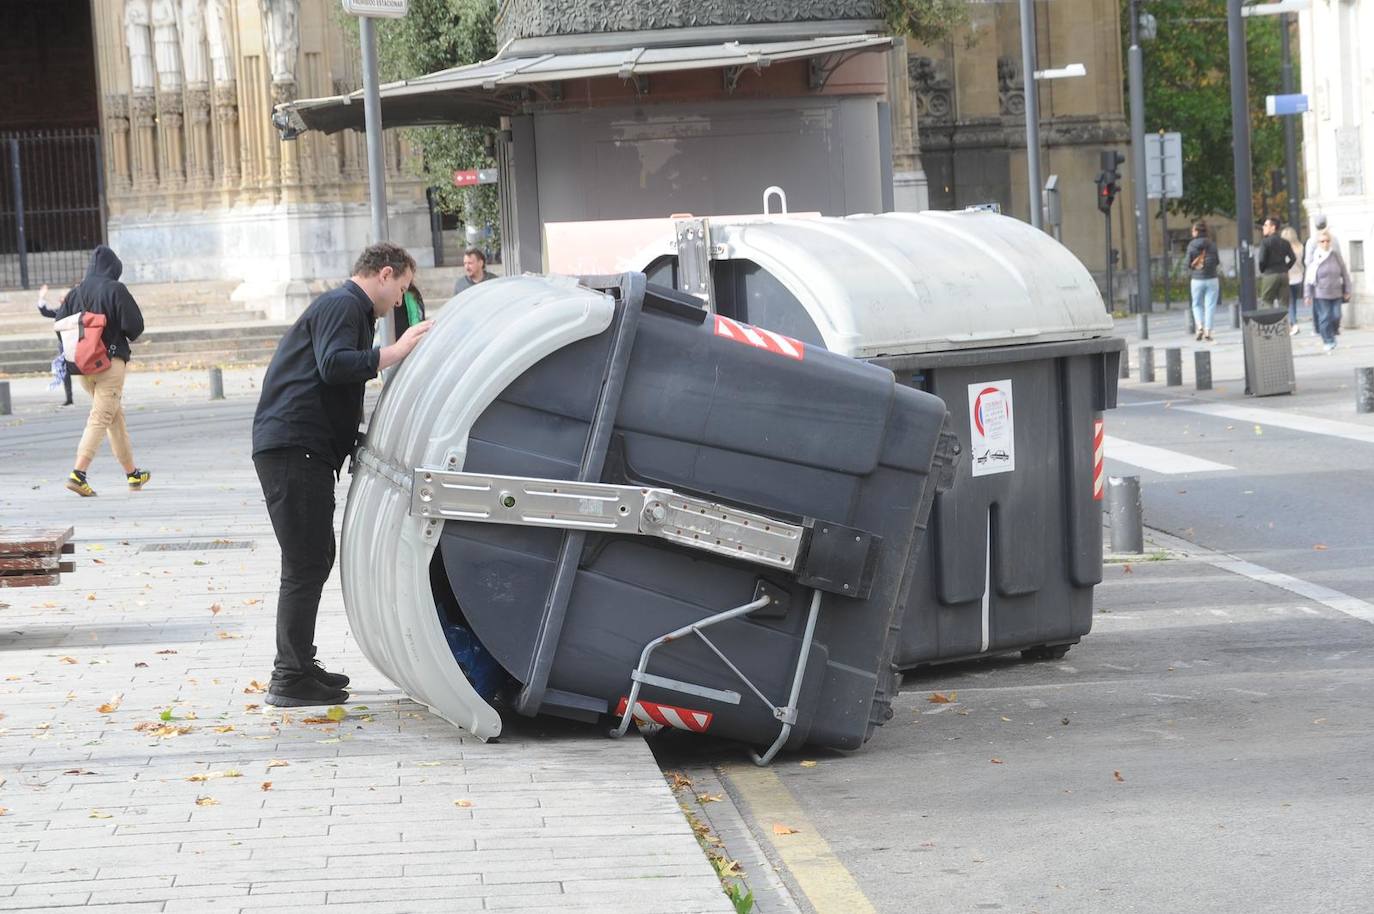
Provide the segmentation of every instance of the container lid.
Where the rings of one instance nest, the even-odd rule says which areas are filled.
[[[831,351],[863,358],[1111,336],[1114,327],[1095,282],[1076,256],[1052,237],[1018,220],[985,211],[931,211],[827,218],[813,216],[713,217],[709,219],[716,259],[751,261],[772,275],[803,305]],[[554,269],[642,270],[660,256],[674,253],[673,220],[546,225],[549,262]],[[633,246],[615,242],[630,237],[637,239]]]

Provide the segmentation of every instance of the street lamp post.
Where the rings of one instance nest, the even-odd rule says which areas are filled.
[[[1140,41],[1140,0],[1131,0],[1129,7],[1129,26],[1130,44],[1128,52],[1129,86],[1131,117],[1132,175],[1136,236],[1137,306],[1142,316],[1151,312],[1150,247],[1148,209],[1147,167],[1145,155],[1145,115],[1143,57]]]
[[[1248,59],[1243,21],[1242,0],[1228,0],[1227,9],[1233,138],[1233,155],[1238,241],[1237,267],[1240,290],[1240,309],[1243,314],[1254,310],[1256,301],[1256,282],[1253,270],[1251,247],[1254,229],[1252,171],[1249,114]]]
[[[1036,70],[1035,29],[1033,0],[1019,0],[1022,51],[1024,104],[1028,177],[1028,197],[1031,225],[1038,229],[1043,229],[1040,194],[1041,176],[1039,141],[1039,120],[1038,89],[1034,75]]]
[[[1293,116],[1283,118],[1285,154],[1285,173],[1287,190],[1288,214],[1288,223],[1296,229],[1300,226],[1299,191],[1297,164],[1296,124]],[[1293,70],[1290,43],[1290,27],[1293,14],[1284,14],[1279,17],[1281,38],[1281,90],[1286,96],[1293,93]]]

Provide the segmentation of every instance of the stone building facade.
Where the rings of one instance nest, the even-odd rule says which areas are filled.
[[[920,159],[928,185],[930,208],[945,209],[996,202],[1006,214],[1026,220],[1029,212],[1025,150],[1025,74],[1021,64],[1020,21],[1017,3],[995,1],[969,4],[969,25],[946,41],[931,47],[909,44],[908,69],[916,110]],[[1055,80],[1039,84],[1043,177],[1057,173],[1063,214],[1062,241],[1096,274],[1105,269],[1104,217],[1096,206],[1095,177],[1100,170],[1100,151],[1114,148],[1129,156],[1129,128],[1125,108],[1119,10],[1115,0],[1042,0],[1035,4],[1038,66],[1044,70],[1081,62],[1087,68],[1087,77]],[[1117,268],[1134,269],[1134,225],[1129,165],[1122,166],[1122,191],[1112,212],[1112,246],[1123,253]]]
[[[1374,285],[1369,270],[1370,245],[1374,245],[1374,3],[1369,0],[1315,0],[1309,10],[1299,14],[1300,53],[1302,72],[1302,91],[1309,96],[1310,109],[1303,117],[1303,158],[1307,196],[1303,202],[1308,215],[1325,214],[1349,266],[1356,289],[1346,317],[1362,324],[1374,323]]]
[[[370,239],[364,137],[355,131],[282,142],[270,122],[273,105],[298,97],[331,95],[360,86],[358,52],[336,0],[91,0],[110,244],[122,255],[130,281],[241,280],[235,298],[283,319],[298,313],[320,282],[346,277],[355,255]],[[391,238],[411,248],[423,262],[433,262],[423,185],[405,173],[406,150],[400,136],[389,132],[386,145]]]

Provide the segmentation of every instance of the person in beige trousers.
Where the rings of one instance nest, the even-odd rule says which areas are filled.
[[[81,375],[70,361],[67,370],[78,376],[82,387],[93,399],[85,430],[78,445],[73,469],[65,482],[66,488],[84,497],[97,495],[86,476],[103,439],[108,438],[112,452],[124,470],[129,489],[138,491],[149,481],[151,473],[136,466],[123,410],[123,394],[128,362],[131,356],[129,343],[139,337],[144,329],[143,316],[133,296],[119,279],[123,264],[109,247],[101,245],[95,249],[84,280],[69,293],[58,312],[58,319],[80,312],[100,313],[107,317],[102,340],[111,356],[109,369],[94,375]]]

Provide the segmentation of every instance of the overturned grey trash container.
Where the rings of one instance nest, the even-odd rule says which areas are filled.
[[[897,664],[903,668],[1014,650],[1036,657],[1059,656],[1091,629],[1093,588],[1102,578],[1102,478],[1099,448],[1105,410],[1116,407],[1119,358],[1125,347],[1085,266],[1055,239],[1015,219],[983,212],[929,212],[831,218],[809,216],[693,219],[709,237],[711,258],[681,257],[672,220],[549,226],[549,253],[553,262],[584,263],[617,250],[623,238],[640,239],[632,256],[659,282],[706,292],[719,315],[876,363],[895,372],[900,382],[943,398],[964,452],[953,487],[937,496],[929,534],[909,587]]]
[[[1256,396],[1291,394],[1296,390],[1296,379],[1287,309],[1266,309],[1243,313],[1242,331],[1245,338],[1245,372],[1249,394]]]
[[[620,733],[634,720],[739,739],[762,749],[756,761],[801,744],[857,749],[890,714],[903,587],[910,578],[938,478],[950,476],[946,407],[938,398],[898,383],[891,372],[776,333],[758,331],[708,314],[689,296],[647,286],[641,273],[586,281],[528,276],[492,280],[456,297],[383,393],[359,456],[345,515],[341,564],[346,607],[358,645],[378,668],[417,700],[482,738],[501,732],[496,708],[610,723]]]

